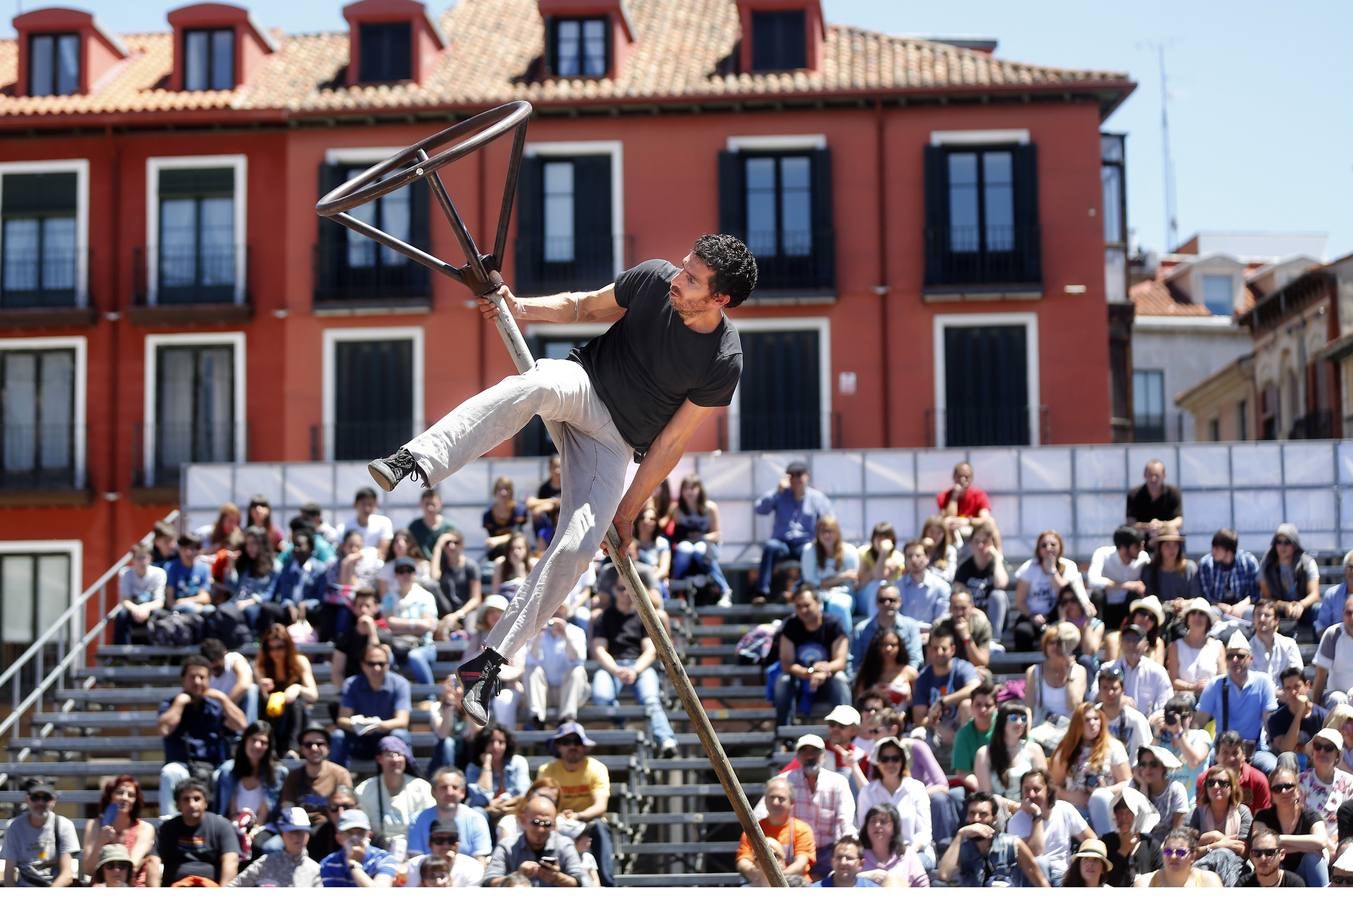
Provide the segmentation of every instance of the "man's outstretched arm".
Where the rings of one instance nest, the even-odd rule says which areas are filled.
[[[623,314],[624,309],[616,302],[613,283],[595,291],[585,292],[565,292],[537,298],[517,298],[505,284],[497,293],[504,299],[514,319],[524,321],[563,323],[611,321]],[[479,299],[481,314],[490,321],[497,318],[498,310],[492,295]]]

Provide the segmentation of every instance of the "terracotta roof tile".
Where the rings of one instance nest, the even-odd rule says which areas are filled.
[[[15,98],[17,55],[15,40],[0,41],[0,117],[196,110],[273,110],[296,114],[357,111],[361,109],[475,106],[521,98],[540,103],[786,95],[831,92],[1028,87],[1097,84],[1125,96],[1132,86],[1125,73],[1038,66],[998,59],[984,52],[915,38],[891,36],[847,26],[828,26],[820,70],[753,74],[728,71],[739,37],[739,18],[734,0],[631,0],[629,4],[637,39],[617,79],[537,79],[544,48],[544,26],[535,0],[460,0],[438,19],[451,45],[421,84],[341,85],[348,59],[347,33],[286,35],[272,30],[278,46],[248,83],[232,91],[180,92],[165,90],[172,67],[172,33],[125,35],[129,56],[88,96]]]
[[[1208,316],[1213,315],[1204,305],[1193,303],[1180,291],[1163,281],[1164,270],[1168,267],[1162,266],[1155,279],[1141,281],[1131,287],[1129,293],[1137,314],[1143,316]],[[1241,314],[1253,308],[1255,301],[1254,291],[1247,283],[1243,289],[1243,296],[1236,314]]]

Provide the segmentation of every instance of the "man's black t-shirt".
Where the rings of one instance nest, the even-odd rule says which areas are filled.
[[[238,854],[240,849],[234,828],[221,816],[207,812],[196,827],[186,827],[180,815],[165,821],[160,827],[158,835],[158,853],[164,866],[163,883],[167,886],[180,879],[195,875],[219,881],[221,855],[230,852]]]
[[[622,613],[612,605],[603,611],[594,630],[594,637],[606,638],[608,651],[615,660],[636,659],[642,653],[642,642],[646,634],[638,611],[633,609],[628,613]]]
[[[1306,882],[1294,872],[1286,869],[1281,869],[1281,881],[1273,887],[1290,888],[1307,888]],[[1243,879],[1236,885],[1241,888],[1264,887],[1259,882],[1257,873],[1252,873]]]
[[[995,558],[991,558],[985,568],[978,568],[974,558],[970,556],[959,565],[955,573],[955,583],[965,585],[969,590],[975,602],[984,606],[988,595],[993,588],[994,580]]]
[[[687,328],[669,302],[670,280],[679,269],[665,260],[649,260],[622,273],[615,282],[615,301],[628,312],[604,333],[573,352],[572,357],[583,366],[626,442],[642,457],[685,400],[704,407],[728,406],[739,382],[742,365],[742,351],[737,331],[726,316],[716,330],[706,335]]]
[[[1312,713],[1301,721],[1298,744],[1303,745],[1309,741],[1322,727],[1328,712],[1324,707],[1313,704]],[[1266,726],[1266,730],[1271,738],[1285,735],[1292,726],[1293,714],[1288,706],[1284,703],[1280,703],[1278,707],[1271,715]]]
[[[1182,515],[1182,497],[1178,488],[1172,485],[1164,485],[1160,498],[1152,499],[1146,485],[1142,484],[1128,492],[1127,498],[1126,513],[1129,520],[1140,523],[1146,523],[1154,520],[1169,521]]]
[[[831,616],[824,615],[821,626],[810,632],[799,617],[793,616],[786,620],[782,633],[795,647],[795,662],[800,665],[811,667],[816,662],[830,661],[832,657],[832,649],[838,638],[843,637],[845,633],[838,620]]]

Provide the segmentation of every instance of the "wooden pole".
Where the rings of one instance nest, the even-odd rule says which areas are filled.
[[[663,625],[657,611],[632,559],[616,550],[620,538],[613,524],[608,528],[606,540],[609,557],[636,603],[639,614],[683,706],[695,728],[701,744],[730,802],[742,828],[748,836],[758,864],[770,887],[788,887],[778,856],[772,852],[743,789],[700,701],[667,630]],[[497,328],[516,368],[523,373],[533,367],[534,360],[503,298],[495,296],[494,301],[498,309]],[[562,445],[557,435],[555,423],[545,422],[557,447]],[[491,273],[491,278],[501,284],[497,273]]]

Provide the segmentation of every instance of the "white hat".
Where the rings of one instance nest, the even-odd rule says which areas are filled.
[[[1312,741],[1319,739],[1323,739],[1334,745],[1338,751],[1342,752],[1344,748],[1344,742],[1342,736],[1338,730],[1331,728],[1323,728],[1313,736]]]
[[[1172,752],[1166,748],[1154,745],[1142,745],[1138,751],[1139,757],[1142,752],[1148,752],[1167,769],[1176,769],[1182,767],[1182,761]]]
[[[508,602],[506,598],[499,594],[489,594],[484,599],[482,603],[482,609],[486,610],[495,609],[505,613],[508,608]]]
[[[1226,644],[1226,651],[1242,651],[1247,654],[1252,655],[1251,644],[1240,629],[1236,629],[1232,633]]]
[[[847,727],[852,726],[859,725],[861,721],[861,717],[858,711],[853,707],[847,704],[843,704],[835,707],[825,718],[826,722],[839,724]]]
[[[1186,622],[1189,615],[1194,612],[1201,612],[1207,615],[1214,625],[1218,619],[1218,614],[1208,600],[1202,597],[1195,597],[1190,600],[1180,612],[1180,619]]]
[[[1115,809],[1121,803],[1125,804],[1134,816],[1134,823],[1133,830],[1138,833],[1148,833],[1160,822],[1160,814],[1153,802],[1137,789],[1130,787],[1124,787],[1120,797],[1114,804]]]
[[[795,747],[796,752],[805,747],[811,747],[825,751],[825,744],[822,738],[818,734],[809,733],[801,736],[797,741]]]

